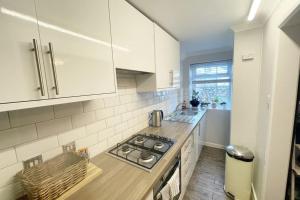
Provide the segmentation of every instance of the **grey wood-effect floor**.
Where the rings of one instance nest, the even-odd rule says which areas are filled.
[[[225,151],[221,149],[218,149],[204,146],[202,150],[201,154],[189,183],[183,200],[225,200],[226,196],[223,190],[224,181],[225,165]]]

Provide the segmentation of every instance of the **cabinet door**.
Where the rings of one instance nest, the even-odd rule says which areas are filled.
[[[141,13],[124,0],[110,0],[111,26],[112,34],[112,38],[114,58],[114,63],[116,68],[155,73],[154,43],[154,28],[153,22],[148,19]]]
[[[172,52],[172,70],[171,68],[172,74],[172,85],[170,85],[174,88],[180,88],[180,46],[179,42],[172,38],[172,46],[173,51]]]
[[[51,98],[67,97],[108,93],[115,93],[115,78],[112,58],[108,0],[36,0],[36,4],[39,28],[45,68],[46,71],[49,94]]]
[[[200,156],[202,149],[205,142],[206,125],[206,115],[205,113],[200,122],[199,137],[198,152]]]
[[[37,41],[36,46],[37,47],[33,52],[33,39],[38,41],[39,37],[36,17],[34,0],[0,0],[0,24],[1,28],[0,33],[0,58],[1,62],[0,75],[0,103],[4,103],[37,100],[47,98],[47,96],[43,66],[40,60]]]
[[[195,159],[194,157],[195,162],[197,162],[199,157],[199,150],[200,144],[199,146],[200,141],[200,137],[199,134],[200,128],[199,130],[200,126],[200,123],[198,123],[194,129],[194,132],[193,130],[195,145],[194,144]]]
[[[180,59],[179,44],[177,41],[161,28],[157,25],[155,25],[155,46],[156,66],[156,70],[157,88],[159,89],[164,88],[179,87],[180,82],[180,70],[179,65]]]

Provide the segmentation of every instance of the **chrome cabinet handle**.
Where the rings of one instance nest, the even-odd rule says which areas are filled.
[[[41,91],[41,95],[44,96],[45,96],[45,92],[43,82],[42,72],[41,69],[38,48],[38,44],[36,39],[33,39],[33,47],[32,51],[34,51],[35,55],[35,59],[37,67],[39,81],[39,85],[40,85],[38,89]]]
[[[173,72],[169,71],[169,86],[172,86],[172,73]]]
[[[174,74],[174,73],[172,69],[169,73],[170,78],[169,76],[170,82],[169,83],[172,88],[174,84],[174,79],[173,81],[174,77],[173,78]]]
[[[49,47],[49,51],[46,53],[49,53],[50,57],[51,65],[52,67],[52,71],[54,80],[54,85],[53,89],[55,89],[56,95],[59,95],[59,89],[57,75],[54,56],[53,46],[51,42],[48,43]]]

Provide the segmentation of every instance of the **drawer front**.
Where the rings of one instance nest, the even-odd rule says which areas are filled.
[[[182,152],[185,153],[189,147],[190,149],[193,143],[193,139],[192,135],[190,136],[189,137],[186,141],[181,149]]]

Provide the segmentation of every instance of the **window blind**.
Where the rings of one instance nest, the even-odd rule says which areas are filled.
[[[190,65],[190,72],[191,70],[190,76],[192,85],[192,89],[198,91],[200,95],[201,100],[210,102],[217,97],[220,101],[224,101],[227,103],[231,103],[231,94],[232,64],[232,60],[227,60],[225,61],[221,61],[206,63],[196,63]]]

